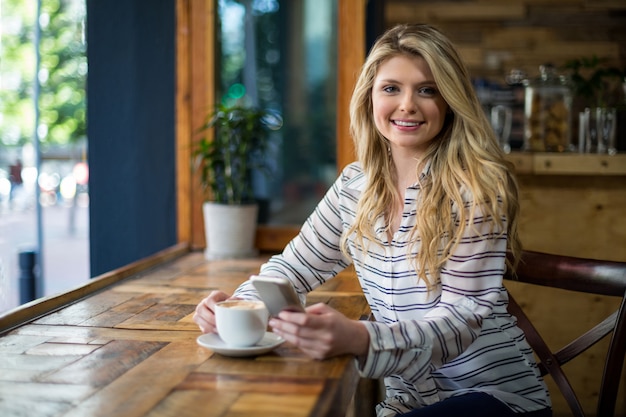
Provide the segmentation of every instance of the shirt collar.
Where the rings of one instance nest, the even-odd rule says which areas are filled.
[[[367,179],[365,173],[361,168],[360,172],[350,179],[345,183],[345,187],[358,191],[363,192],[367,184]],[[431,162],[430,158],[425,164],[423,169],[419,177],[420,181],[430,174]],[[412,188],[419,187],[419,182],[417,182],[410,187]]]

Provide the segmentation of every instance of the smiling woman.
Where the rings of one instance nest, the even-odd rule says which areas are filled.
[[[376,407],[378,417],[454,415],[461,406],[467,416],[551,416],[549,397],[524,336],[506,310],[507,296],[502,282],[505,269],[514,268],[521,249],[516,227],[519,210],[516,181],[478,100],[471,90],[471,81],[454,45],[443,33],[429,25],[397,25],[386,32],[375,43],[361,69],[350,104],[351,127],[358,160],[345,168],[297,234],[281,253],[273,256],[262,266],[258,275],[285,279],[300,298],[336,278],[337,274],[352,264],[375,321],[352,320],[325,303],[310,305],[303,311],[282,310],[268,322],[272,331],[313,359],[329,359],[346,354],[353,355],[362,377],[385,380],[387,398]],[[197,306],[193,318],[203,332],[213,332],[216,303],[229,298],[258,299],[263,295],[251,279],[241,284],[233,293],[213,290]],[[513,253],[508,263],[506,253]]]
[[[382,135],[388,142],[389,151],[395,156],[405,158],[410,160],[421,159],[425,151],[433,140],[438,136],[443,126],[448,106],[439,93],[431,71],[424,58],[406,55],[397,55],[382,63],[379,68],[374,82],[372,98],[374,120],[377,128]],[[415,180],[413,175],[411,182]]]

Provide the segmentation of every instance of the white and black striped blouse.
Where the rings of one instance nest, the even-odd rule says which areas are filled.
[[[501,235],[499,229],[491,230],[491,221],[476,213],[462,239],[441,271],[439,284],[429,292],[418,278],[406,253],[410,231],[415,222],[416,202],[421,191],[418,183],[406,190],[401,224],[392,241],[388,240],[383,218],[378,219],[376,226],[376,242],[370,242],[366,251],[358,250],[355,240],[349,240],[351,260],[344,256],[339,247],[341,234],[353,223],[359,198],[367,180],[358,162],[347,166],[304,225],[296,238],[289,243],[282,254],[272,257],[261,269],[261,275],[282,276],[291,280],[299,293],[303,295],[332,278],[352,262],[376,320],[365,323],[370,335],[370,347],[366,360],[358,365],[362,376],[372,378],[385,378],[387,399],[377,407],[377,416],[391,416],[442,400],[451,396],[474,391],[486,392],[501,400],[517,412],[538,410],[550,405],[549,394],[538,372],[532,352],[514,318],[507,313],[507,295],[502,283],[505,266],[506,235]],[[235,293],[240,296],[255,297],[254,290],[245,282]],[[465,192],[466,206],[471,197]],[[428,166],[421,175],[429,175]],[[458,213],[459,207],[453,207],[453,213]],[[416,244],[412,251],[420,250]]]

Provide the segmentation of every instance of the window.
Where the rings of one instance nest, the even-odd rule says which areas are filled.
[[[255,194],[261,205],[259,222],[271,225],[301,225],[336,178],[336,111],[337,47],[336,0],[219,0],[218,11],[217,61],[219,66],[217,99],[225,103],[243,100],[250,105],[260,106],[276,113],[282,119],[283,127],[274,133],[273,146],[267,158],[275,162],[271,175],[255,174]]]
[[[316,182],[309,180],[308,184],[323,184],[319,191],[330,186],[331,162],[334,162],[332,178],[336,177],[337,170],[354,160],[352,141],[349,134],[348,106],[358,71],[364,60],[365,50],[365,2],[346,0],[281,0],[283,1],[236,2],[254,11],[254,4],[270,5],[258,10],[274,14],[281,38],[282,65],[275,74],[283,97],[279,101],[286,126],[293,121],[312,120],[313,114],[308,112],[312,105],[303,80],[305,63],[303,58],[305,45],[299,41],[307,31],[305,22],[318,12],[326,11],[327,31],[328,81],[322,95],[327,111],[324,121],[328,135],[324,138],[332,138],[335,147],[325,154],[324,164],[312,166],[309,171],[316,172]],[[220,72],[222,55],[216,48],[221,43],[215,40],[222,22],[218,0],[177,0],[177,121],[176,125],[177,149],[177,230],[179,243],[187,243],[194,249],[201,249],[205,247],[202,211],[203,194],[198,179],[190,169],[191,152],[198,128],[204,121],[208,110],[221,99],[224,92],[216,72]],[[258,190],[273,190],[275,198],[267,204],[269,215],[264,216],[265,222],[257,230],[257,247],[264,251],[279,251],[298,232],[303,220],[312,210],[322,193],[317,190],[303,198],[294,197],[293,216],[287,212],[289,192],[305,182],[295,178],[289,187],[276,185]],[[306,152],[305,148],[299,149],[297,133],[310,134],[303,123],[299,131],[281,128],[280,145],[289,144],[300,153]],[[295,161],[286,152],[277,165],[282,167]],[[321,149],[325,139],[309,136],[310,143]],[[316,9],[308,15],[307,6]],[[283,171],[278,171],[282,178],[287,178]],[[231,0],[230,5],[238,6]]]
[[[0,313],[34,297],[55,294],[77,286],[89,280],[89,220],[88,173],[86,161],[85,86],[87,67],[84,32],[85,14],[85,0],[41,0],[39,8],[27,7],[20,0],[0,0]],[[20,266],[18,260],[37,263],[36,269],[28,269],[32,278],[37,276],[34,295],[21,290],[18,284],[26,269]]]

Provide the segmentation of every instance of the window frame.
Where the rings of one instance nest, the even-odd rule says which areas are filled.
[[[177,233],[178,243],[187,243],[192,250],[205,248],[204,229],[202,215],[203,197],[199,179],[192,168],[192,146],[199,138],[193,126],[200,126],[207,111],[215,101],[216,82],[215,61],[215,33],[217,14],[216,0],[176,0],[176,117],[177,205]],[[365,22],[366,0],[338,0],[338,44],[337,93],[337,107],[338,111],[336,124],[337,140],[337,172],[354,160],[353,144],[349,132],[349,103],[358,70],[364,61],[365,53]],[[263,252],[278,252],[298,233],[301,224],[276,226],[260,225],[257,230],[256,247]]]

